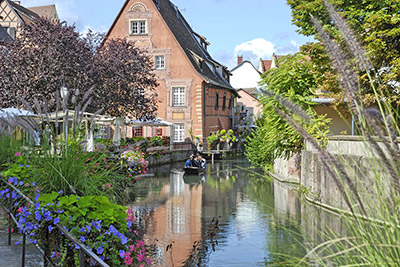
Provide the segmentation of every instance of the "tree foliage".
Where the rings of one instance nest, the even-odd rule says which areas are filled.
[[[148,57],[131,43],[122,40],[109,40],[105,45],[98,47],[101,35],[90,32],[85,36],[80,35],[73,26],[68,26],[65,22],[59,23],[53,23],[42,18],[36,20],[34,24],[25,24],[20,34],[13,43],[0,50],[0,94],[1,108],[21,106],[20,98],[24,99],[33,106],[35,97],[39,102],[47,100],[50,110],[54,110],[58,92],[63,85],[75,92],[69,97],[81,98],[94,85],[96,89],[87,111],[95,111],[100,107],[109,115],[125,117],[124,116],[140,118],[144,117],[151,118],[155,116],[156,105],[154,89],[157,85],[156,80],[151,72],[152,65]],[[145,90],[146,94],[138,94],[138,89]],[[75,99],[76,104],[80,99]]]
[[[350,0],[331,0],[330,2],[336,7],[340,14],[344,17],[360,39],[359,41],[364,45],[368,55],[377,71],[377,77],[381,81],[377,89],[379,94],[389,102],[396,106],[400,106],[400,100],[397,83],[393,82],[400,80],[400,9],[400,2],[396,0],[384,0],[380,1],[370,0],[348,1]],[[311,20],[311,15],[318,19],[323,25],[325,30],[329,32],[332,36],[339,44],[343,44],[343,36],[349,33],[344,32],[339,32],[333,23],[323,3],[324,0],[287,0],[288,5],[292,8],[293,23],[299,27],[298,32],[307,36],[316,35],[317,40],[319,37]],[[363,94],[363,100],[366,105],[371,105],[377,100],[368,86],[368,80],[360,73],[360,82]],[[328,89],[332,92],[336,91],[333,84]],[[329,67],[329,63],[318,62],[321,64]],[[333,75],[335,71],[329,70],[329,75]]]
[[[311,101],[314,96],[312,93],[316,86],[317,74],[312,71],[312,66],[308,55],[302,52],[292,55],[288,55],[279,60],[279,68],[274,68],[264,74],[262,83],[271,94],[263,94],[260,99],[263,104],[263,115],[257,122],[258,127],[249,138],[246,152],[248,157],[253,164],[258,165],[263,165],[279,157],[289,157],[291,153],[300,151],[303,147],[303,139],[300,134],[287,123],[285,119],[280,116],[276,109],[277,108],[291,114],[293,107],[289,107],[287,101],[280,99],[286,99],[296,104],[295,109],[297,109],[299,114],[303,113],[307,116],[314,116],[315,112],[312,107],[316,104]],[[321,140],[323,140],[328,131],[327,126],[330,121],[323,116],[316,117],[308,123],[304,122],[300,116],[293,114],[294,118],[302,123],[308,130]]]

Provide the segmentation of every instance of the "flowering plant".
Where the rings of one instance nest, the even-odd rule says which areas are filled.
[[[144,242],[138,238],[132,224],[135,218],[132,211],[122,206],[111,203],[106,196],[87,196],[79,197],[75,195],[63,196],[56,192],[49,194],[36,195],[34,205],[21,201],[21,196],[7,188],[0,192],[0,200],[13,199],[18,221],[18,228],[20,233],[25,232],[31,243],[37,243],[44,249],[57,265],[68,266],[73,266],[77,265],[80,246],[72,243],[56,226],[61,226],[103,260],[112,266],[136,266],[150,263],[145,254]],[[16,178],[10,178],[9,182],[17,187],[23,187],[24,183]],[[87,261],[91,266],[96,263],[88,257]]]
[[[121,156],[121,165],[125,167],[128,173],[128,177],[134,177],[137,175],[145,174],[147,172],[148,168],[148,161],[145,160],[145,153],[144,153],[138,148],[135,149],[137,150],[128,150],[122,153]]]

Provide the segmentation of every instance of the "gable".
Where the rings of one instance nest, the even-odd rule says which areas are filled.
[[[242,63],[237,67],[231,71],[232,75],[230,80],[232,87],[237,89],[242,88],[256,88],[261,79],[261,74],[254,67],[250,62],[246,61]]]
[[[0,1],[0,21],[3,22],[17,22],[21,20],[16,11],[14,10],[13,6],[9,4],[7,0],[2,0],[4,1]]]
[[[138,45],[151,48],[150,49],[171,47],[176,45],[183,55],[189,65],[199,77],[208,83],[224,88],[233,89],[227,80],[229,77],[226,68],[211,58],[205,48],[209,43],[205,41],[205,38],[195,33],[191,28],[177,8],[168,0],[159,0],[155,1],[151,0],[131,1],[127,0],[124,4],[121,10],[109,30],[105,39],[117,37],[131,39],[138,43],[143,43]],[[147,19],[145,12],[151,12],[152,17],[148,22],[148,27],[152,27],[152,24],[162,28],[163,33],[159,35],[150,32],[148,37],[144,36],[136,36],[132,38],[127,34],[129,27],[127,19],[132,18],[133,20],[132,12],[143,12],[143,19]],[[169,44],[166,39],[160,41],[160,36],[164,36],[169,34],[172,38],[171,40],[168,36]],[[159,34],[162,29],[156,29]],[[153,42],[158,46],[153,48]],[[181,61],[177,64],[184,64]]]

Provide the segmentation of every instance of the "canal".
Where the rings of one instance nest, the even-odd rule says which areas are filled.
[[[144,179],[136,183],[133,197],[135,201],[129,205],[136,213],[136,223],[139,228],[139,233],[144,239],[149,248],[154,266],[263,266],[282,261],[286,255],[293,257],[302,257],[305,253],[302,238],[300,234],[301,218],[300,214],[301,206],[293,187],[276,181],[262,182],[260,176],[254,173],[262,173],[262,170],[249,171],[250,163],[243,159],[236,159],[216,162],[213,166],[209,163],[204,176],[185,176],[182,171],[182,163],[163,166],[153,170],[156,176]]]

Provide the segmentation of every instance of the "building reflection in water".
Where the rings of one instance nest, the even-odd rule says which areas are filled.
[[[155,266],[182,266],[182,264],[189,256],[193,247],[193,242],[201,240],[202,226],[201,222],[202,202],[202,194],[203,186],[200,182],[196,184],[188,184],[184,182],[183,172],[176,171],[170,173],[170,177],[168,182],[164,183],[159,193],[155,196],[151,191],[145,199],[140,199],[131,207],[142,216],[145,225],[144,238],[146,244],[155,244],[154,252],[155,256],[154,263]],[[172,243],[172,249],[166,251],[166,247]]]

